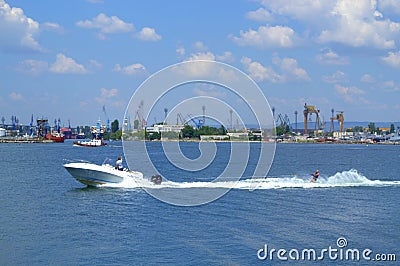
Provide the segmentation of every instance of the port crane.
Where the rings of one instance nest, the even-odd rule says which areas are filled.
[[[184,125],[185,123],[184,119],[183,118],[181,113],[178,113],[177,116],[177,123],[176,123],[178,126],[180,121],[180,124]]]
[[[104,104],[102,110],[105,116],[107,125],[106,127],[107,131],[111,131],[110,124],[110,120],[108,116],[107,115],[106,108]]]
[[[188,118],[186,125],[189,121],[192,121],[194,125],[195,125],[197,129],[200,129],[203,125],[203,119],[199,119],[197,122],[189,113]]]
[[[187,115],[186,119],[183,119],[183,117],[181,113],[178,113],[177,116],[177,124],[188,125],[190,121],[191,122],[195,125],[196,129],[200,129],[204,124],[204,115],[201,120],[199,118],[197,122],[196,119],[191,116],[193,115],[189,114]]]
[[[316,115],[315,128],[316,129],[320,130],[321,129],[323,124],[321,121],[319,114],[320,110],[316,109],[316,107],[312,105],[307,105],[307,103],[305,103],[304,108],[304,112],[303,110],[304,116],[304,133],[307,134],[308,134],[308,119],[309,117],[311,122],[311,115],[314,114]]]
[[[344,132],[343,131],[344,114],[344,112],[342,111],[337,111],[336,117],[332,117],[330,118],[332,122],[332,126],[333,124],[334,119],[335,120],[339,121],[339,125],[340,133]],[[332,127],[332,132],[333,130],[333,126]]]
[[[283,115],[282,114],[278,114],[278,116],[276,120],[277,125],[279,121],[279,124],[280,122],[279,126],[286,131],[291,131],[292,129],[289,118],[287,114]]]
[[[138,127],[137,125],[137,129],[141,130],[142,129],[146,127],[147,123],[148,122],[144,119],[143,114],[144,103],[142,99],[138,108],[138,109],[135,114],[134,121],[137,121]]]

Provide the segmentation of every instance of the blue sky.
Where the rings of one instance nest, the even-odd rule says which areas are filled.
[[[22,123],[28,124],[32,114],[36,117],[47,117],[50,121],[60,118],[65,126],[69,118],[72,125],[90,125],[100,117],[105,117],[102,111],[104,105],[109,119],[122,119],[129,100],[136,88],[152,74],[170,65],[187,60],[200,59],[214,60],[230,64],[246,73],[255,80],[277,113],[287,114],[294,121],[294,111],[302,112],[304,103],[317,106],[325,120],[329,119],[331,107],[344,112],[346,121],[400,121],[400,3],[396,0],[325,0],[201,1],[140,1],[102,0],[44,1],[0,0],[0,116],[6,117],[6,123],[10,122],[11,115],[16,115]],[[218,94],[214,86],[195,86],[187,91],[187,96]],[[158,118],[163,119],[164,115],[161,108]]]

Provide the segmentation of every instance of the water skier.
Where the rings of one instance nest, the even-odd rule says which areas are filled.
[[[312,180],[311,178],[310,182],[314,183],[312,182],[316,182],[319,176],[319,170],[316,170],[314,174],[312,174]]]
[[[116,163],[115,169],[117,169],[121,171],[123,171],[122,157],[123,156],[119,155],[117,160]]]

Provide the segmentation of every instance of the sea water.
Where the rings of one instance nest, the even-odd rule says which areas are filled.
[[[153,188],[151,183],[128,181],[115,187],[88,188],[72,178],[62,165],[69,160],[79,159],[101,164],[105,158],[114,158],[123,153],[121,142],[111,142],[107,147],[91,148],[73,147],[69,140],[62,144],[0,144],[0,265],[42,265],[47,264],[66,265],[87,264],[110,265],[270,265],[279,263],[344,265],[373,262],[378,265],[395,265],[392,254],[397,255],[397,264],[400,259],[400,214],[399,210],[400,190],[400,145],[278,144],[273,164],[266,178],[262,176],[251,176],[252,168],[247,169],[239,181],[212,182],[229,159],[229,144],[217,143],[218,151],[213,166],[202,171],[187,173],[180,172],[163,157],[161,143],[149,143],[148,148],[152,158],[168,180],[156,188],[178,194],[185,190],[220,189],[230,189],[228,193],[209,203],[194,207],[184,207],[167,204],[149,195],[145,190]],[[198,143],[182,143],[181,148],[186,157],[195,158],[199,156]],[[312,172],[318,168],[322,174],[316,184],[309,183]],[[347,250],[360,252],[360,258],[346,258]],[[364,250],[372,250],[366,258],[361,257]],[[255,158],[250,156],[249,165],[256,165]],[[377,254],[384,258],[391,261],[377,261]],[[252,151],[257,150],[257,144],[253,144]],[[308,252],[315,249],[315,256]],[[147,169],[135,169],[145,173]]]

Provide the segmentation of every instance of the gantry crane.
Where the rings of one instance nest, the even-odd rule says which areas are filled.
[[[178,113],[177,116],[177,123],[175,124],[179,125],[180,124],[185,125],[185,122],[183,118],[181,113]]]
[[[199,119],[197,122],[191,115],[192,114],[188,114],[187,118],[188,117],[189,118],[185,121],[188,121],[184,124],[188,124],[191,121],[196,127],[196,129],[200,129],[203,125],[203,119]]]
[[[310,121],[311,119],[311,115],[314,114],[316,115],[315,128],[319,130],[321,129],[322,125],[319,115],[320,110],[316,109],[316,107],[311,105],[307,105],[305,102],[304,108],[305,108],[303,112],[304,114],[304,133],[307,134],[308,134],[308,117],[310,113]]]
[[[279,121],[280,125],[279,126],[286,131],[291,131],[292,129],[289,118],[287,115],[288,114],[282,115],[283,114],[278,114],[278,118],[276,119],[276,123],[278,123]]]
[[[343,132],[343,127],[344,117],[343,113],[345,112],[341,111],[337,111],[336,117],[332,117],[330,118],[332,122],[332,126],[333,125],[333,121],[335,120],[339,121],[340,134],[341,133]]]
[[[143,114],[144,104],[143,99],[140,103],[140,104],[137,111],[136,111],[134,120],[136,121],[137,119],[138,123],[138,129],[141,130],[145,128],[147,124],[147,121],[144,119]]]

